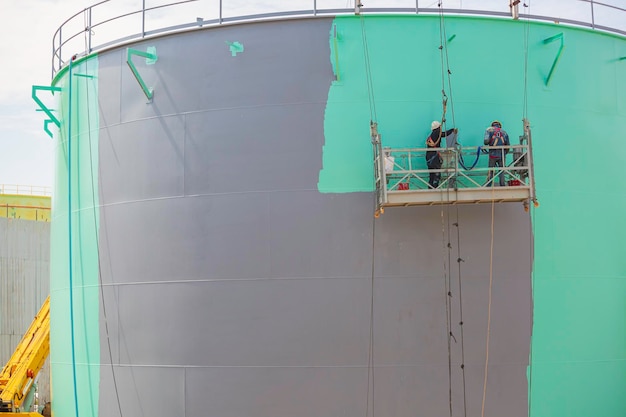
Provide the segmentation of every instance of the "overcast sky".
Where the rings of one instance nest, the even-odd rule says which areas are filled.
[[[2,62],[0,66],[0,162],[0,184],[12,184],[46,186],[53,185],[55,139],[49,138],[43,130],[44,116],[42,112],[35,112],[36,105],[31,98],[31,85],[50,85],[51,75],[52,37],[59,25],[73,14],[96,2],[96,0],[0,0],[0,55]],[[177,7],[176,13],[162,9],[152,14],[147,28],[192,21],[197,17],[209,19],[217,16],[219,0],[199,0],[191,4]],[[314,0],[224,0],[223,12],[225,16],[241,15],[261,10],[266,11],[305,9],[311,8]],[[589,3],[581,0],[532,0],[525,0],[525,4],[531,4],[531,14],[557,15],[573,19],[587,19],[589,14]],[[508,0],[443,0],[444,7],[450,8],[508,10]],[[94,17],[94,21],[140,8],[142,0],[112,0],[99,8],[100,14]],[[106,30],[102,28],[94,31],[94,40],[102,40],[120,30],[126,34],[140,31],[140,20],[129,18]],[[363,0],[365,7],[415,6],[415,0]],[[604,24],[609,24],[608,19],[617,16],[622,26],[626,25],[626,15],[612,10],[596,11],[596,19],[604,19]],[[352,0],[316,0],[318,8],[340,8],[352,5]],[[418,0],[420,7],[436,7],[437,0]],[[626,0],[603,0],[603,2],[626,8]],[[159,0],[146,0],[147,7],[175,1]],[[76,22],[79,31],[82,24],[82,14]]]

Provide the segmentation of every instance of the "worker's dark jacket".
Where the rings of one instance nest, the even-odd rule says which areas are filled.
[[[431,131],[430,136],[427,138],[426,143],[427,148],[437,148],[441,147],[441,138],[445,137],[453,133],[455,129],[450,129],[442,133],[440,138],[441,127]],[[441,159],[437,151],[426,151],[426,160],[428,168],[433,169],[441,169]],[[430,138],[436,146],[430,146],[428,143],[428,138]]]
[[[486,131],[484,137],[484,144],[490,146],[510,146],[509,137],[507,132],[500,128],[494,127],[489,127]],[[504,158],[505,154],[510,150],[506,148],[504,149],[490,149],[489,154],[492,159]]]

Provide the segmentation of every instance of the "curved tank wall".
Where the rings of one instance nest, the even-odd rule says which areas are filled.
[[[126,64],[127,49],[117,48],[73,62],[54,80],[62,90],[52,240],[52,326],[53,408],[56,415],[106,416],[129,415],[345,416],[382,415],[479,415],[484,402],[485,416],[615,416],[625,409],[625,343],[623,338],[626,277],[618,238],[626,228],[620,214],[626,207],[621,134],[626,128],[626,40],[615,36],[554,25],[465,17],[445,18],[453,85],[448,122],[458,126],[463,144],[477,145],[491,119],[499,119],[513,139],[521,134],[525,95],[533,131],[537,191],[542,206],[528,214],[517,204],[482,205],[391,209],[374,220],[368,93],[361,21],[354,16],[249,23],[159,37],[130,45],[136,50],[157,52],[157,61],[134,58],[138,71],[155,95],[149,102]],[[377,117],[385,146],[421,146],[432,121],[441,117],[440,20],[432,16],[367,16],[365,24]],[[560,34],[566,47],[547,83],[560,43],[543,41]],[[489,308],[490,254],[493,227],[492,303]],[[487,386],[483,393],[488,338]]]

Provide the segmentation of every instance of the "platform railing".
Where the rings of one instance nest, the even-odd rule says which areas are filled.
[[[458,146],[447,148],[385,148],[377,141],[373,140],[376,202],[376,215],[383,213],[385,207],[396,206],[427,205],[446,203],[454,204],[461,203],[502,202],[523,201],[526,208],[531,201],[535,202],[531,154],[529,145],[525,144],[502,146]],[[504,156],[502,166],[489,166],[490,154],[495,152]],[[440,157],[440,168],[428,169],[427,158],[435,158]],[[438,181],[429,181],[432,175],[438,175]],[[504,185],[500,185],[500,177]]]
[[[397,149],[383,148],[382,153],[379,158],[384,160],[385,170],[380,182],[388,192],[433,189],[429,184],[430,173],[438,173],[441,177],[437,189],[489,188],[493,185],[499,186],[499,176],[504,176],[504,182],[506,186],[528,186],[529,170],[528,161],[528,145],[512,145],[508,146],[457,147],[453,148],[401,148]],[[503,167],[488,167],[489,150],[502,150],[505,154]],[[429,169],[426,164],[426,153],[437,151],[442,159],[441,169]]]
[[[0,184],[0,194],[11,195],[18,195],[41,196],[52,196],[52,188],[47,186],[24,185],[14,184]]]
[[[72,57],[82,56],[114,46],[156,35],[208,26],[216,26],[241,22],[271,19],[280,19],[355,14],[354,1],[348,0],[267,0],[260,6],[238,0],[184,0],[173,2],[154,0],[103,0],[76,13],[62,23],[53,36],[52,53],[52,78]],[[623,4],[610,4],[616,0],[595,1],[591,0],[545,0],[538,5],[526,8],[522,4],[519,15],[520,19],[555,22],[579,26],[626,35],[626,9]],[[379,13],[386,14],[436,14],[441,11],[447,14],[489,16],[512,19],[508,0],[500,0],[497,7],[480,6],[481,10],[464,8],[461,0],[442,0],[442,8],[437,7],[438,1],[414,0],[371,0],[358,11],[363,14]],[[541,13],[533,14],[537,9]]]

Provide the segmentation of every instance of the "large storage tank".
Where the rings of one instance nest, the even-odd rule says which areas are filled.
[[[626,208],[622,131],[626,131],[626,39],[619,35],[553,24],[480,17],[419,14],[315,17],[243,22],[162,35],[108,48],[68,62],[53,80],[61,92],[52,245],[52,321],[53,411],[60,416],[366,416],[370,415],[617,416],[626,409],[624,318],[626,280],[620,236],[626,229],[622,214]],[[528,116],[533,128],[535,176],[541,207],[526,213],[520,203],[392,208],[375,220],[372,151],[369,134],[372,96],[380,131],[387,147],[422,146],[432,120],[441,119],[442,68],[440,51],[442,22],[453,79],[448,123],[454,122],[465,145],[478,145],[492,119],[499,119],[513,139],[522,134],[522,117]]]

